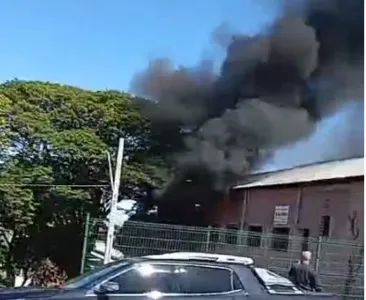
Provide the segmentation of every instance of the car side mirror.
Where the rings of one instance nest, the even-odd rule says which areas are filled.
[[[117,292],[119,291],[119,284],[115,282],[109,281],[111,282],[106,282],[98,286],[94,291],[97,294],[105,294]]]

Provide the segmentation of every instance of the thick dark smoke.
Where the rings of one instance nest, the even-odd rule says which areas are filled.
[[[254,172],[266,172],[281,169],[291,168],[296,166],[337,159],[343,159],[353,157],[359,157],[363,156],[364,150],[364,109],[362,101],[357,101],[349,103],[337,113],[329,117],[325,118],[317,124],[312,135],[295,143],[274,151],[273,156],[262,165]]]
[[[335,113],[349,101],[357,99],[363,102],[363,56],[364,52],[363,11],[363,0],[315,0],[301,1],[302,6],[285,8],[284,13],[267,31],[255,36],[233,35],[227,49],[227,53],[219,74],[214,73],[211,62],[202,62],[195,68],[182,67],[175,69],[169,60],[158,60],[151,62],[146,71],[137,75],[133,83],[133,88],[140,94],[156,100],[155,108],[148,112],[152,121],[170,125],[178,125],[183,131],[192,133],[184,138],[185,150],[176,154],[178,164],[182,171],[203,170],[214,176],[216,186],[225,187],[251,170],[270,156],[274,150],[293,143],[310,135],[320,120]]]

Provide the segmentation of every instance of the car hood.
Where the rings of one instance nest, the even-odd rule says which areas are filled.
[[[40,298],[40,297],[45,298],[50,297],[56,294],[63,293],[63,290],[59,289],[37,288],[25,287],[21,287],[23,288],[4,288],[0,289],[0,299],[5,300],[16,299],[20,299],[27,298],[25,299]]]

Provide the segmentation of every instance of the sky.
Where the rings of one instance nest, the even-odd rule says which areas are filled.
[[[15,78],[30,80],[44,80],[74,85],[85,88],[96,89],[109,89],[128,90],[132,76],[146,66],[149,60],[160,57],[169,57],[178,64],[193,65],[202,58],[219,55],[211,40],[213,30],[218,26],[225,23],[235,30],[247,33],[255,33],[273,18],[276,12],[270,1],[262,0],[141,0],[104,0],[12,0],[2,2],[0,12],[0,34],[3,40],[0,50],[0,82]]]
[[[309,137],[275,151],[270,159],[256,171],[272,171],[294,167],[300,165],[313,163],[319,161],[326,161],[341,158],[359,156],[359,152],[355,153],[355,148],[360,149],[364,149],[364,105],[361,101],[356,101],[339,110],[336,114],[322,120],[316,127],[313,133]],[[323,147],[325,143],[328,147]]]
[[[161,57],[168,57],[177,64],[193,66],[203,58],[219,59],[224,53],[212,40],[212,33],[219,26],[226,23],[233,32],[253,34],[265,28],[277,14],[279,0],[109,0],[12,0],[2,2],[0,12],[0,35],[4,39],[0,48],[0,82],[13,79],[40,80],[62,83],[95,90],[114,89],[129,91],[131,80],[135,73],[144,69],[150,60]],[[324,158],[321,153],[314,155],[315,149],[320,149],[324,139],[340,140],[337,125],[352,120],[352,112],[345,115],[341,113],[321,123],[311,138],[276,152],[272,160],[264,167],[273,169],[289,167],[295,163],[308,163],[312,160]],[[347,138],[351,137],[355,129],[351,128],[343,134]],[[344,144],[355,142],[351,139]]]

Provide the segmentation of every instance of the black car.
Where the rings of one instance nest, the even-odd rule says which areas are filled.
[[[256,299],[291,299],[295,297],[300,300],[311,299],[341,299],[335,295],[323,293],[315,293],[301,290],[296,287],[287,279],[265,269],[255,267],[251,258],[213,254],[178,252],[167,254],[126,259],[111,263],[72,280],[65,284],[63,288],[55,289],[18,288],[0,290],[0,299],[47,299],[51,300],[82,299],[96,300],[101,299],[190,299],[219,299],[223,300]]]

